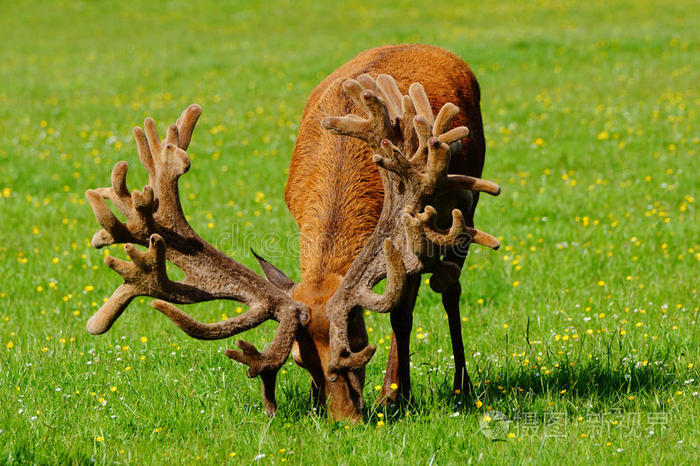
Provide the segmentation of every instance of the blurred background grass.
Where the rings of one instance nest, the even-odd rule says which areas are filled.
[[[2,461],[71,462],[250,461],[264,453],[264,461],[324,461],[348,463],[502,461],[682,461],[697,456],[698,266],[700,255],[697,203],[699,25],[695,2],[432,2],[428,7],[400,0],[371,6],[358,2],[38,2],[5,2],[0,23],[0,257],[0,457]],[[408,416],[368,414],[367,423],[349,429],[310,414],[307,375],[290,363],[279,382],[280,416],[269,422],[262,413],[257,383],[220,353],[230,343],[190,341],[143,301],[134,303],[109,334],[90,338],[83,329],[87,318],[120,282],[88,243],[97,225],[82,195],[86,189],[106,185],[114,162],[128,160],[130,187],[141,187],[146,181],[130,137],[130,128],[152,115],[162,131],[192,101],[205,110],[191,145],[192,169],[181,182],[185,210],[196,230],[245,264],[255,266],[247,250],[252,245],[297,279],[296,227],[282,200],[287,168],[305,99],[322,78],[363,49],[400,41],[428,43],[451,49],[471,65],[480,82],[488,150],[484,176],[502,184],[502,196],[483,199],[477,212],[477,227],[501,236],[504,247],[497,253],[474,248],[463,277],[464,333],[470,370],[480,403],[451,395],[449,332],[437,299],[424,289],[416,309],[413,363],[418,406]],[[567,412],[567,436],[543,443],[541,435],[528,436],[514,423],[509,441],[491,445],[476,429],[488,407],[509,414]],[[667,413],[666,428],[624,430],[615,423],[601,434],[586,421],[590,413]],[[388,351],[389,319],[369,315],[370,339],[381,348],[369,367],[366,398],[372,403]],[[192,310],[202,319],[215,320],[237,312],[235,303],[210,303]],[[275,326],[268,325],[245,336],[260,345],[271,337]]]

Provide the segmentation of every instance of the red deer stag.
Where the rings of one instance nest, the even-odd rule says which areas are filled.
[[[125,249],[132,263],[108,256],[105,263],[124,277],[124,282],[88,323],[89,333],[105,333],[136,295],[158,298],[151,304],[192,337],[200,339],[225,339],[272,319],[280,323],[272,341],[262,353],[245,340],[236,342],[242,351],[227,350],[226,355],[249,366],[248,377],[261,376],[265,412],[272,416],[276,408],[274,393],[277,372],[289,356],[310,373],[316,403],[326,403],[333,418],[359,419],[363,406],[364,368],[376,349],[369,345],[361,309],[390,313],[393,336],[382,396],[385,403],[410,399],[409,342],[413,311],[422,273],[431,273],[431,288],[440,293],[448,317],[455,363],[454,389],[469,392],[459,314],[460,272],[471,241],[497,249],[498,240],[473,228],[473,217],[479,191],[498,195],[500,187],[480,178],[485,151],[477,81],[463,60],[444,50],[426,45],[385,46],[362,53],[327,77],[311,94],[305,109],[291,163],[285,199],[301,230],[301,283],[294,283],[277,268],[256,255],[267,280],[215,249],[198,235],[186,221],[179,201],[178,178],[190,168],[186,150],[201,109],[195,105],[188,107],[161,143],[151,118],[134,132],[140,158],[150,177],[144,190],[129,192],[125,182],[127,163],[119,162],[112,172],[112,186],[86,192],[95,216],[104,229],[96,233],[91,243],[98,248],[115,243],[133,242],[149,248],[144,252],[127,243]],[[170,303],[193,303],[216,299],[234,299],[250,306],[246,313],[212,325],[199,322]],[[172,282],[166,275],[166,258],[186,273],[183,282]],[[107,198],[126,216],[126,223],[120,222],[105,204]],[[371,289],[386,277],[385,293],[377,295]]]

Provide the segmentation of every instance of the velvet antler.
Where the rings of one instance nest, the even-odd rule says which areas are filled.
[[[387,75],[378,76],[376,81],[366,74],[346,81],[342,86],[359,108],[367,114],[367,118],[352,115],[324,118],[321,124],[330,133],[363,139],[374,151],[373,161],[379,166],[384,189],[384,204],[376,228],[346,274],[338,290],[329,301],[326,310],[330,325],[331,358],[330,371],[335,376],[344,371],[363,367],[375,353],[375,347],[370,345],[358,352],[351,352],[348,336],[348,321],[351,311],[360,307],[379,312],[389,312],[400,302],[408,276],[430,272],[443,281],[456,280],[459,275],[458,267],[440,259],[446,250],[473,242],[497,249],[500,245],[496,238],[466,225],[459,209],[452,210],[452,225],[447,229],[439,229],[435,222],[440,206],[437,199],[443,192],[458,190],[480,191],[495,195],[501,191],[498,185],[489,181],[462,175],[449,175],[448,170],[451,155],[461,147],[461,139],[468,135],[467,127],[458,127],[448,130],[459,109],[451,103],[446,103],[435,117],[425,91],[419,83],[411,84],[408,95],[402,95],[394,79]],[[371,288],[386,277],[387,281],[383,295],[376,295]]]
[[[227,338],[257,326],[269,319],[278,321],[279,325],[273,340],[261,353],[250,343],[242,340],[236,342],[242,351],[227,350],[227,356],[249,366],[248,377],[262,376],[265,410],[271,416],[275,410],[274,387],[276,374],[288,357],[299,326],[307,324],[309,316],[306,306],[293,300],[284,292],[263,278],[219,251],[199,236],[187,222],[180,203],[178,187],[178,178],[189,170],[190,160],[186,151],[201,110],[198,105],[190,105],[174,125],[169,126],[165,140],[159,140],[154,121],[148,117],[144,124],[145,131],[135,127],[134,134],[140,158],[149,175],[149,181],[142,191],[129,191],[126,184],[127,164],[122,161],[116,164],[112,173],[112,186],[87,191],[86,195],[96,217],[103,228],[92,237],[92,246],[99,248],[116,243],[126,243],[125,250],[132,262],[106,256],[105,263],[125,279],[108,300],[87,322],[88,331],[93,334],[105,333],[136,296],[147,296],[158,298],[151,304],[190,336],[206,340]],[[187,304],[215,299],[235,300],[250,306],[247,312],[224,321],[211,324],[199,322],[170,303]],[[183,282],[170,281],[166,272],[166,258],[186,273]],[[105,203],[108,198],[126,218],[125,224],[117,218]],[[144,252],[130,242],[149,247]]]

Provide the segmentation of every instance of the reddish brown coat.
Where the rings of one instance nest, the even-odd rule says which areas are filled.
[[[329,386],[319,365],[326,367],[328,346],[328,322],[325,315],[325,305],[376,225],[382,207],[383,190],[378,168],[372,161],[370,147],[358,139],[330,134],[321,128],[320,121],[327,116],[341,116],[350,113],[360,114],[341,86],[343,81],[365,73],[375,78],[380,74],[388,74],[394,77],[402,93],[407,95],[409,84],[420,82],[424,87],[435,113],[447,102],[455,103],[461,110],[452,126],[468,126],[470,134],[463,142],[463,150],[452,159],[450,172],[480,177],[483,166],[485,148],[479,100],[480,94],[477,80],[466,64],[454,54],[436,47],[423,45],[398,45],[381,47],[363,52],[331,74],[316,87],[307,101],[290,167],[285,200],[300,229],[300,258],[302,273],[301,283],[293,290],[293,298],[308,304],[311,310],[311,321],[306,334],[300,337],[293,356],[311,372],[317,386],[326,386],[326,395],[331,395],[331,413],[336,416],[351,415],[346,387]],[[362,323],[357,321],[355,336],[361,348],[366,337]]]

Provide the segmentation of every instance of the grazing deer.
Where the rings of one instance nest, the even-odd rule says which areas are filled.
[[[236,342],[241,351],[226,350],[227,356],[249,366],[248,377],[261,376],[264,407],[268,415],[275,414],[275,377],[289,355],[310,373],[315,401],[327,404],[333,418],[361,418],[365,366],[376,350],[368,344],[362,309],[390,314],[393,336],[382,396],[385,403],[410,399],[409,342],[413,311],[422,273],[431,273],[430,287],[440,293],[448,317],[455,363],[454,388],[467,393],[472,389],[465,368],[459,309],[460,286],[458,281],[469,243],[475,242],[497,249],[498,240],[473,228],[473,217],[479,191],[497,195],[501,188],[480,178],[485,151],[477,80],[464,62],[447,51],[426,45],[385,46],[362,53],[330,75],[312,92],[305,109],[292,159],[284,198],[301,231],[301,282],[295,283],[273,265],[256,255],[267,280],[215,249],[188,225],[179,202],[178,178],[189,169],[188,146],[201,109],[197,105],[189,106],[161,142],[151,118],[133,132],[141,161],[150,175],[144,190],[129,192],[126,186],[126,162],[117,163],[112,173],[112,186],[86,192],[90,204],[102,228],[91,240],[95,248],[122,242],[132,263],[108,256],[104,261],[124,278],[124,282],[88,322],[89,333],[105,333],[136,295],[158,298],[151,304],[189,335],[202,340],[228,338],[271,319],[280,322],[273,341],[261,352],[245,340]],[[248,312],[214,324],[200,323],[172,304],[193,303],[216,299],[232,299],[249,305]],[[172,282],[166,275],[166,258],[186,273],[183,282]],[[107,198],[127,217],[122,224],[106,205]],[[371,289],[386,278],[384,294],[375,294]],[[127,242],[148,246],[145,252]]]

